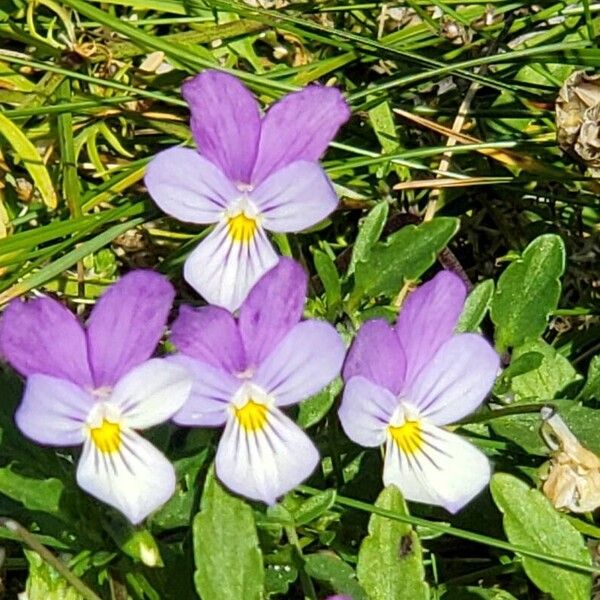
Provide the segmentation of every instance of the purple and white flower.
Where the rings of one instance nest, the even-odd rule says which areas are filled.
[[[277,263],[278,258],[265,232],[298,232],[319,222],[334,210],[339,202],[329,179],[317,162],[340,127],[350,117],[348,107],[338,89],[314,85],[287,95],[261,116],[257,101],[236,77],[208,69],[183,85],[183,96],[190,106],[192,131],[198,149],[172,148],[159,153],[149,164],[145,179],[150,195],[163,211],[183,221],[201,224],[216,224],[214,229],[189,256],[184,267],[184,278],[209,302],[235,311],[259,278]]]
[[[466,290],[461,280],[451,272],[441,272],[409,296],[394,328],[383,320],[367,321],[360,330],[346,360],[343,373],[346,384],[339,413],[343,428],[349,437],[362,446],[373,447],[385,444],[384,484],[397,486],[408,500],[442,506],[451,512],[458,511],[488,484],[490,476],[490,464],[485,455],[461,437],[442,427],[457,421],[475,410],[482,402],[493,385],[499,366],[499,356],[484,338],[475,334],[455,334],[454,330],[464,305]]]
[[[26,302],[15,300],[7,308],[0,323],[0,353],[19,372],[27,378],[24,396],[15,416],[18,427],[28,437],[41,444],[60,447],[84,445],[77,467],[77,482],[88,493],[119,510],[135,525],[170,498],[175,488],[176,479],[173,467],[163,454],[136,432],[168,420],[184,403],[191,390],[192,380],[184,368],[160,358],[151,358],[163,333],[174,296],[172,285],[160,275],[147,271],[134,271],[125,276],[104,293],[95,306],[85,328],[70,311],[54,299],[43,297]]]
[[[238,319],[223,308],[212,306],[195,309],[183,306],[173,326],[171,340],[180,353],[170,359],[185,366],[195,376],[191,396],[174,418],[176,423],[189,426],[225,426],[216,455],[216,472],[220,480],[233,492],[273,505],[277,498],[295,487],[311,474],[319,462],[319,453],[309,438],[281,409],[297,403],[319,391],[337,376],[343,363],[345,348],[340,336],[329,323],[315,320],[300,321],[306,296],[307,278],[302,268],[292,260],[282,258],[252,289],[240,309]]]

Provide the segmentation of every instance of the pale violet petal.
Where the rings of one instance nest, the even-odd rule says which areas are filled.
[[[268,230],[276,232],[298,232],[309,227],[321,221],[334,211],[338,203],[338,198],[330,181],[321,167],[316,163],[304,161],[299,161],[290,164],[275,172],[250,195],[260,211],[264,227]]]
[[[258,226],[251,240],[242,242],[234,240],[229,232],[228,222],[222,221],[198,246],[185,261],[184,276],[187,282],[209,303],[234,311],[239,307],[252,287],[260,277],[277,263],[278,258],[263,229]]]
[[[191,392],[186,402],[174,416],[173,419],[177,424],[187,426],[220,426],[224,424],[228,415],[227,408],[236,392],[241,385],[241,381],[222,369],[207,364],[179,353],[167,359],[186,368],[192,376],[193,380]]]
[[[385,485],[395,484],[401,491],[407,500],[442,506],[452,513],[456,512],[468,503],[488,485],[491,474],[490,464],[486,456],[474,446],[459,436],[420,420],[421,439],[418,449],[413,452],[405,452],[388,436],[383,480]]]
[[[16,412],[15,419],[18,427],[26,436],[39,443],[56,446],[68,446],[81,444],[84,439],[84,429],[87,416],[94,404],[94,399],[89,393],[70,381],[40,374],[35,374],[28,377],[23,399]]]
[[[82,455],[77,468],[77,481],[80,487],[96,498],[112,506],[124,514],[132,524],[137,524],[162,505],[171,497],[175,489],[176,478],[173,466],[152,444],[133,431],[125,428],[121,432],[119,449],[114,452],[103,452],[98,449],[89,437],[85,441]]]
[[[148,165],[144,181],[150,195],[162,211],[181,221],[200,224],[214,223],[218,221],[229,204],[241,195],[236,187],[216,165],[198,154],[195,150],[175,147],[165,150],[157,154]]]
[[[492,387],[499,368],[499,356],[484,338],[475,334],[461,334],[454,336],[442,345],[433,357],[418,374],[407,392],[407,397],[427,420],[437,425],[443,425],[455,422],[474,411],[483,401]]]
[[[258,368],[253,378],[253,382],[260,386],[274,397],[277,406],[285,406],[296,403],[311,396],[327,385],[339,374],[345,355],[345,347],[341,338],[333,326],[323,321],[308,320],[295,325],[292,329],[274,349]]]
[[[398,405],[398,400],[390,391],[376,384],[361,376],[354,376],[346,383],[341,404],[338,412],[341,424],[347,436],[353,441],[365,447],[375,447],[384,443],[386,439],[386,430]]]
[[[218,448],[216,458],[216,473],[220,480],[231,490],[250,499],[259,500],[271,505],[281,496],[294,488],[310,476],[319,463],[319,453],[310,439],[298,426],[275,407],[269,409],[266,423],[261,430],[251,432],[245,430],[234,416],[229,417]]]
[[[144,429],[161,423],[171,418],[184,404],[188,398],[192,388],[192,375],[185,367],[160,358],[149,360],[134,368],[119,381],[114,388],[110,397],[110,403],[119,407],[123,422],[132,429]]]

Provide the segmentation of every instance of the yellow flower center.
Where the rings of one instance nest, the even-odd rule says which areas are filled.
[[[233,217],[228,218],[227,222],[229,230],[229,234],[233,240],[242,243],[249,243],[253,238],[257,229],[257,221],[253,218],[246,216],[243,212]]]
[[[103,419],[102,424],[98,427],[91,428],[90,433],[92,440],[97,448],[104,453],[113,453],[119,450],[121,442],[121,430],[120,425]]]
[[[248,432],[254,432],[262,430],[265,426],[267,421],[267,406],[249,399],[242,407],[235,407],[235,416],[242,428],[243,428]]]
[[[400,450],[407,454],[414,454],[422,448],[423,444],[423,437],[421,428],[418,421],[405,421],[401,426],[389,426],[388,430],[392,438]]]

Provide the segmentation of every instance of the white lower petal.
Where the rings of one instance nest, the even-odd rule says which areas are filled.
[[[122,429],[119,450],[114,452],[101,452],[90,438],[86,439],[77,470],[77,481],[80,487],[93,496],[119,510],[134,524],[138,523],[163,504],[171,497],[175,489],[176,479],[173,467],[161,452],[134,431]]]
[[[489,482],[491,473],[490,464],[486,456],[474,446],[457,435],[435,426],[421,421],[422,445],[418,450],[411,452],[402,451],[389,435],[386,444],[386,455],[384,469],[384,484],[397,486],[408,500],[442,506],[452,513],[457,512],[480,492]]]
[[[134,368],[116,384],[110,397],[110,403],[119,407],[124,425],[134,429],[143,429],[164,422],[174,415],[184,404],[189,397],[192,387],[192,376],[185,367],[164,359],[156,358],[147,361]]]
[[[228,488],[241,495],[273,505],[279,497],[291,490],[309,477],[319,463],[319,453],[310,439],[296,424],[276,408],[269,408],[265,426],[259,431],[249,432],[242,427],[234,416],[230,416],[218,448],[216,459],[216,471],[219,478]]]
[[[252,238],[247,241],[237,241],[231,236],[227,223],[223,221],[216,226],[214,230],[187,258],[184,268],[184,277],[189,284],[211,304],[219,305],[233,312],[239,307],[252,287],[262,275],[277,263],[278,258],[262,227],[258,226]]]

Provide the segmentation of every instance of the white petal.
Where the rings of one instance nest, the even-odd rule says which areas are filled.
[[[216,455],[216,472],[220,480],[233,491],[241,495],[273,505],[278,497],[290,491],[311,475],[319,461],[319,454],[313,443],[303,431],[277,408],[269,408],[267,422],[262,430],[248,433],[233,416],[229,418]]]
[[[345,348],[341,338],[333,326],[323,321],[309,320],[297,324],[292,329],[265,359],[256,372],[253,381],[275,397],[277,406],[285,406],[299,402],[311,396],[326,386],[339,374],[345,355]]]
[[[427,423],[421,421],[423,446],[413,453],[407,453],[399,449],[396,443],[388,436],[384,469],[384,485],[395,484],[408,500],[442,506],[452,513],[457,512],[480,492],[488,483],[491,475],[489,462],[486,456],[474,446],[457,435]]]
[[[226,308],[231,311],[237,310],[246,297],[249,291],[262,275],[277,263],[278,258],[262,227],[258,226],[254,235],[250,241],[236,241],[231,236],[226,222],[220,222],[206,239],[202,241],[186,260],[184,268],[184,277],[189,284],[210,303]]]
[[[134,429],[143,429],[164,422],[174,415],[185,403],[192,389],[192,377],[188,370],[182,366],[163,359],[156,358],[148,360],[131,370],[115,385],[109,403],[119,406],[124,424]]]
[[[127,429],[122,429],[120,447],[118,451],[110,453],[101,452],[89,438],[85,441],[82,455],[77,468],[77,481],[81,488],[93,496],[119,510],[134,524],[138,523],[168,500],[175,490],[176,479],[173,466],[153,445],[136,433]]]

